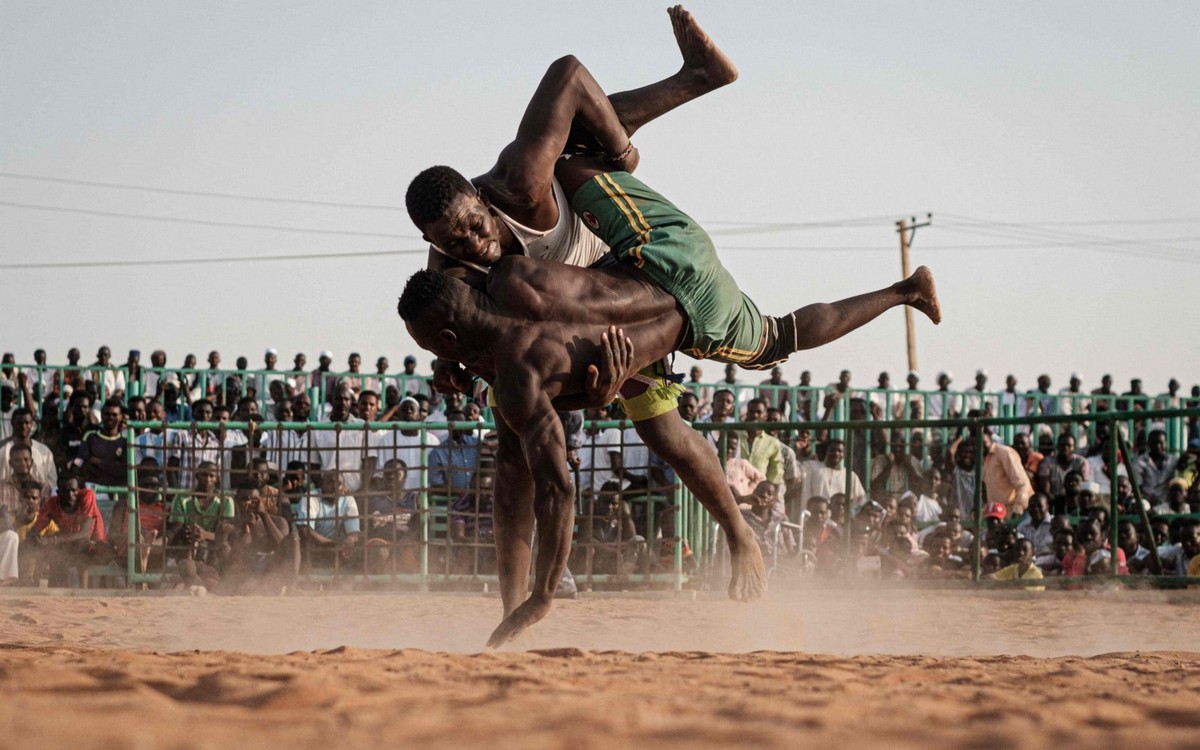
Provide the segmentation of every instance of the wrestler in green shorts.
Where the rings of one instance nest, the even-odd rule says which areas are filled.
[[[578,189],[572,201],[573,209],[593,232],[606,242],[618,260],[629,262],[678,300],[689,318],[689,328],[679,349],[692,357],[729,362],[756,369],[768,368],[791,353],[790,349],[780,358],[776,338],[794,331],[794,325],[788,330],[791,315],[785,319],[765,318],[720,262],[710,237],[696,222],[628,172],[614,172],[597,175]],[[774,361],[764,362],[764,355],[770,355]]]

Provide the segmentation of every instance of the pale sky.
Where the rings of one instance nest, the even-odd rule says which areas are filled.
[[[424,247],[402,208],[406,184],[422,167],[445,162],[472,176],[487,170],[511,135],[546,65],[564,53],[579,56],[609,92],[640,86],[671,74],[680,63],[662,3],[488,2],[0,2],[0,267],[5,312],[0,347],[27,363],[39,345],[58,363],[77,345],[88,362],[102,343],[121,361],[129,348],[168,350],[171,365],[218,348],[229,367],[242,354],[256,367],[268,345],[289,365],[293,352],[332,349],[339,366],[351,350],[399,361],[415,350],[394,310],[404,280],[424,262]],[[919,365],[929,388],[938,369],[953,371],[956,387],[967,387],[977,366],[989,369],[996,389],[1009,371],[1027,388],[1045,371],[1059,388],[1076,369],[1090,389],[1109,371],[1123,390],[1136,375],[1156,394],[1174,374],[1188,387],[1200,381],[1200,43],[1200,2],[1081,2],[698,2],[688,7],[741,68],[740,81],[655,121],[634,138],[642,153],[641,177],[710,229],[728,268],[764,312],[771,314],[884,286],[900,275],[895,219],[933,212],[933,225],[917,232],[912,257],[936,273],[945,316],[942,326],[918,322]],[[864,387],[884,368],[900,383],[906,368],[902,313],[894,311],[836,344],[794,356],[784,369],[792,383],[802,368],[827,383],[845,366]],[[194,265],[15,269],[11,264],[230,258],[376,252],[376,256]],[[19,178],[14,175],[161,188],[147,191]],[[212,193],[337,204],[318,205],[193,194]]]

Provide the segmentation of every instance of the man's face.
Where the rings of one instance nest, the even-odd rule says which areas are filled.
[[[356,354],[348,357],[348,367],[351,372],[358,372],[361,365],[361,357]]]
[[[851,374],[849,370],[844,370],[839,373],[838,384],[843,388],[848,387],[851,379]]]
[[[33,465],[33,461],[31,452],[27,450],[22,450],[10,449],[9,462],[9,466],[13,475],[20,478],[28,477],[32,473]]]
[[[1059,459],[1064,461],[1069,459],[1074,453],[1075,443],[1074,439],[1071,435],[1064,434],[1059,437],[1057,441],[1056,453]]]
[[[211,491],[215,485],[216,479],[216,472],[210,467],[199,468],[194,474],[193,483],[194,490],[198,493],[207,493]]]
[[[986,375],[978,374],[975,377],[975,385],[976,389],[981,391],[985,390],[986,384],[988,379]]]
[[[727,382],[733,383],[736,378],[737,369],[735,365],[731,364],[727,364],[724,370],[726,383]]]
[[[1016,452],[1020,455],[1023,461],[1027,459],[1030,447],[1030,441],[1027,433],[1019,432],[1014,435],[1012,446]]]
[[[839,442],[834,442],[829,444],[826,451],[825,462],[826,466],[830,468],[837,468],[840,464],[844,456],[844,446]]]
[[[1048,506],[1046,497],[1041,495],[1035,495],[1031,500],[1028,509],[1031,521],[1036,525],[1040,525],[1044,521],[1048,514]]]
[[[300,370],[304,369],[306,365],[306,355],[298,353],[294,359],[294,365],[295,369]]]
[[[264,357],[264,364],[268,370],[274,369],[277,363],[277,356],[273,353],[267,353]]]
[[[1133,551],[1139,544],[1139,537],[1136,528],[1133,523],[1125,522],[1120,522],[1118,529],[1118,544],[1123,549]]]
[[[46,364],[47,356],[45,350],[39,349],[34,352],[34,358],[35,364],[42,365]]]
[[[270,466],[266,461],[256,460],[254,465],[253,474],[254,479],[264,486],[270,484]]]
[[[1167,543],[1169,539],[1169,524],[1162,521],[1154,521],[1151,526],[1156,546],[1161,546]]]
[[[1050,388],[1051,382],[1050,378],[1045,375],[1039,376],[1037,381],[1039,390],[1046,391]]]
[[[151,353],[151,363],[153,367],[160,368],[165,366],[166,362],[166,357],[165,352],[160,351],[156,351]]]
[[[250,512],[258,512],[261,504],[261,495],[258,489],[239,489],[236,494],[235,499],[240,510],[245,513]]]
[[[121,419],[122,412],[120,408],[115,406],[107,406],[102,409],[101,416],[101,425],[105,433],[114,433],[118,429]]]
[[[1126,497],[1132,494],[1132,486],[1128,477],[1124,475],[1119,475],[1117,481],[1117,491],[1119,497]]]
[[[407,375],[411,375],[415,373],[416,363],[415,359],[406,359],[403,364],[404,368],[404,373]]]
[[[31,514],[36,514],[40,509],[42,501],[42,493],[40,488],[30,488],[23,491],[21,497],[21,501],[27,512]]]
[[[810,511],[814,520],[819,527],[823,525],[830,519],[830,510],[827,503],[822,502],[820,503],[815,503],[811,506]]]
[[[385,357],[378,357],[376,365],[378,374],[382,374],[386,373],[389,367],[389,360]]]
[[[801,372],[799,384],[802,386],[807,386],[811,385],[811,372],[806,370]]]
[[[702,378],[702,372],[701,368],[697,367],[691,367],[689,374],[690,380],[693,382],[700,382]]]
[[[311,413],[311,401],[306,394],[297,397],[293,400],[292,409],[294,417],[296,421],[307,421]]]
[[[698,410],[697,405],[697,398],[692,394],[688,393],[681,397],[679,403],[679,407],[680,417],[685,421],[691,422],[696,419]]]
[[[739,447],[739,440],[736,435],[732,433],[728,433],[727,444],[727,459],[732,459],[738,457]]]
[[[208,356],[208,362],[211,369],[217,369],[221,361],[220,353],[216,351],[212,351]]]
[[[806,429],[802,429],[797,432],[795,444],[796,443],[797,452],[806,455],[811,447],[811,435],[810,431]]]
[[[1185,528],[1181,531],[1181,536],[1180,540],[1184,553],[1190,557],[1193,557],[1200,553],[1200,527],[1193,525]]]
[[[379,397],[372,393],[365,393],[359,396],[359,411],[360,417],[367,421],[374,421],[379,409]]]
[[[884,372],[879,374],[878,381],[878,388],[883,389],[890,389],[890,377],[888,373]]]
[[[81,356],[80,351],[75,348],[71,348],[69,351],[67,356],[69,364],[73,365],[77,364]]]
[[[403,401],[399,407],[398,412],[399,421],[406,422],[414,422],[419,421],[419,413],[420,411],[419,404],[414,400]]]
[[[293,418],[293,408],[291,403],[287,401],[284,401],[277,404],[275,410],[275,416],[277,421],[284,422],[290,422]]]
[[[211,404],[206,402],[202,402],[193,405],[193,418],[198,422],[207,422],[212,420],[213,412],[213,408]]]
[[[111,353],[108,347],[101,347],[97,353],[97,360],[102,365],[108,365],[111,355]]]
[[[197,360],[194,354],[189,354],[185,356],[184,365],[184,369],[191,369],[195,368]]]
[[[782,370],[779,366],[772,369],[770,378],[771,382],[777,384],[782,381]]]
[[[79,480],[75,478],[70,478],[60,482],[59,490],[59,501],[62,508],[69,512],[73,512],[78,505],[82,491]]]
[[[145,421],[147,416],[147,409],[144,401],[140,400],[134,400],[129,404],[130,414],[130,419],[133,421]]]
[[[746,418],[747,422],[766,422],[767,412],[765,405],[757,401],[748,406]]]
[[[151,420],[161,422],[165,417],[165,409],[162,403],[155,401],[149,404],[147,411],[147,417]]]
[[[1164,433],[1155,431],[1150,438],[1148,442],[1148,451],[1151,456],[1156,459],[1162,459],[1166,454],[1166,437]]]
[[[1006,377],[1006,388],[1011,391],[1016,388],[1017,382],[1015,377],[1011,375]]]
[[[12,422],[13,438],[21,442],[27,442],[32,437],[34,430],[34,419],[32,414],[23,414],[20,416],[12,418]]]
[[[919,377],[911,374],[907,376],[907,384],[909,389],[916,390],[919,384]]]
[[[393,493],[403,491],[407,473],[405,468],[400,463],[392,463],[384,468],[384,478],[387,488]]]
[[[465,415],[461,409],[455,408],[450,408],[445,411],[447,422],[460,422],[465,421]],[[455,438],[460,438],[468,434],[470,430],[458,429],[453,429],[451,435]]]
[[[1082,477],[1077,473],[1071,472],[1063,479],[1063,486],[1065,494],[1075,496],[1079,495],[1079,488],[1082,482]]]
[[[472,401],[464,405],[463,410],[465,418],[469,421],[479,421],[482,416],[482,409],[478,403]]]
[[[460,194],[448,206],[445,214],[435,221],[421,227],[424,238],[454,259],[487,267],[496,263],[501,258],[500,231],[498,223],[479,194]]]
[[[766,481],[761,481],[755,489],[754,494],[754,500],[756,505],[760,508],[772,506],[775,502],[776,488],[774,484]]]
[[[353,392],[349,388],[343,387],[338,389],[332,401],[332,409],[331,418],[335,421],[343,421],[350,415],[352,406],[354,402]]]
[[[947,389],[951,381],[949,377],[943,374],[938,377],[938,383],[939,387],[943,390]]]
[[[714,396],[712,409],[714,418],[725,419],[732,415],[734,406],[734,399],[731,393],[725,392],[721,392]]]

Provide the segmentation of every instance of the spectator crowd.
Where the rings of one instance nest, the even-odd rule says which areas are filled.
[[[203,370],[191,354],[174,370],[160,350],[143,369],[137,350],[118,366],[105,346],[90,366],[72,349],[66,366],[50,366],[39,349],[32,365],[18,365],[10,353],[0,362],[0,584],[89,585],[89,576],[119,577],[131,555],[139,572],[160,573],[193,590],[276,591],[342,571],[396,576],[431,571],[468,577],[496,572],[492,520],[495,436],[485,427],[486,401],[480,392],[442,396],[432,391],[411,355],[397,374],[381,356],[373,373],[361,372],[361,356],[350,354],[345,372],[334,371],[332,353],[322,352],[313,371],[297,353],[291,370],[279,370],[276,350],[265,350],[262,369],[221,369],[220,353],[212,351]],[[911,579],[968,577],[975,565],[996,578],[1085,575],[1113,569],[1123,574],[1200,575],[1196,513],[1200,511],[1200,436],[1194,415],[1166,424],[1149,418],[1120,423],[1143,507],[1139,508],[1123,456],[1113,468],[1112,423],[1094,417],[1104,412],[1197,407],[1200,387],[1183,396],[1175,379],[1157,397],[1143,393],[1138,379],[1119,395],[1106,375],[1099,388],[1085,392],[1077,375],[1058,393],[1042,375],[1035,390],[1021,393],[1010,375],[1004,391],[988,392],[983,370],[970,390],[952,392],[950,373],[939,374],[937,391],[920,391],[918,373],[908,373],[908,389],[893,390],[886,372],[871,389],[852,388],[848,370],[828,386],[814,386],[807,371],[792,388],[777,369],[762,383],[741,384],[732,365],[721,383],[705,384],[695,369],[679,402],[681,416],[705,432],[724,462],[727,482],[775,571]],[[678,541],[686,569],[702,566],[678,521],[674,473],[628,428],[598,426],[624,416],[618,406],[562,415],[578,496],[577,537],[570,567],[590,578],[672,570]],[[1004,414],[1027,421],[1011,431],[914,427],[891,429],[886,421]],[[878,422],[866,428],[819,429],[821,422],[843,419]],[[1078,422],[1038,424],[1038,416],[1079,415]],[[976,523],[976,476],[981,477],[981,520]],[[814,422],[814,429],[788,429],[788,422]],[[715,427],[728,421],[745,423],[736,430]]]

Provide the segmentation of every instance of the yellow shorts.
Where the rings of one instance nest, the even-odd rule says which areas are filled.
[[[619,400],[629,420],[636,422],[648,420],[677,409],[678,399],[686,389],[679,383],[671,379],[671,370],[664,359],[644,368],[626,381],[621,387]],[[494,409],[496,405],[493,388],[489,387],[487,395],[487,405]]]

